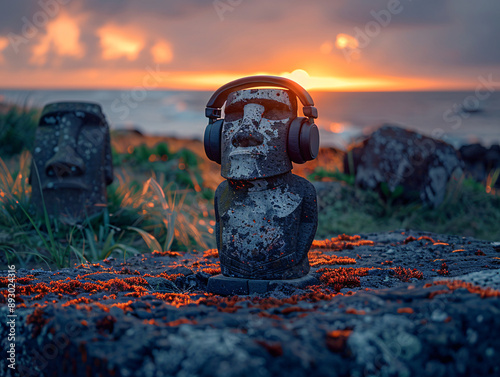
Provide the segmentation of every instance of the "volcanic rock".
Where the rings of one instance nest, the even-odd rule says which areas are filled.
[[[344,171],[351,172],[349,165],[354,165],[356,185],[365,189],[376,190],[386,198],[400,198],[406,201],[418,200],[433,207],[437,207],[444,199],[448,182],[455,176],[461,174],[463,167],[455,149],[447,143],[392,125],[384,125],[372,134],[358,146],[351,149],[351,163],[348,155],[344,161]]]

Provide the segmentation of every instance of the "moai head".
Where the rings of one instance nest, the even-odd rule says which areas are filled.
[[[318,115],[312,99],[305,89],[293,81],[279,77],[269,76],[253,76],[233,81],[219,88],[212,96],[207,104],[205,114],[210,120],[205,132],[204,143],[206,153],[209,159],[221,164],[221,176],[231,180],[252,180],[276,176],[291,171],[292,162],[300,164],[316,158],[319,148],[319,133],[313,119]],[[304,106],[303,111],[305,117],[298,117],[296,100],[297,96]],[[289,90],[273,89],[260,89],[242,90],[264,86],[272,86]],[[226,103],[225,118],[221,119],[221,108]]]
[[[49,214],[69,223],[78,222],[103,210],[107,203],[106,186],[113,182],[113,171],[110,142],[109,127],[99,104],[80,102],[59,102],[46,105],[43,110],[36,133],[30,177],[32,188],[32,202],[38,213],[43,213],[44,206]]]
[[[252,180],[262,178],[269,178],[289,171],[293,168],[287,152],[287,145],[288,123],[296,115],[296,96],[289,96],[287,91],[279,89],[251,89],[238,91],[230,94],[227,100],[225,110],[225,118],[221,138],[221,174],[224,178],[234,180]]]

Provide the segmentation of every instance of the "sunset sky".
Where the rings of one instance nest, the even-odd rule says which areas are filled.
[[[298,0],[167,0],[159,1],[107,0],[37,0],[2,1],[0,8],[0,88],[129,88],[139,86],[180,89],[214,89],[230,80],[253,74],[282,75],[294,79],[309,89],[338,90],[419,90],[474,89],[478,84],[479,77],[490,77],[500,88],[500,2],[491,0],[320,0],[307,2]]]

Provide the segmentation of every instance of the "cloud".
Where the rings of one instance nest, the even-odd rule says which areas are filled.
[[[171,44],[166,41],[162,40],[160,41],[159,41],[151,47],[150,51],[153,57],[154,62],[157,63],[168,63],[172,61],[173,57],[173,53]]]
[[[65,13],[60,13],[58,17],[47,24],[46,30],[46,34],[42,36],[34,46],[32,52],[31,62],[37,65],[45,65],[51,52],[58,57],[66,57],[81,58],[84,53],[84,48],[80,42],[80,28],[76,20]]]
[[[4,62],[4,56],[2,55],[2,51],[7,47],[9,43],[8,39],[4,37],[0,37],[0,63]]]
[[[283,0],[225,1],[233,7],[221,20],[211,0],[153,0],[141,2],[133,0],[101,0],[69,1],[67,5],[60,5],[57,0],[16,0],[0,4],[0,44],[11,32],[23,37],[23,28],[43,11],[48,15],[48,23],[36,27],[37,31],[15,50],[11,43],[0,51],[3,58],[2,69],[9,74],[31,69],[56,69],[60,72],[83,70],[144,70],[147,66],[158,63],[164,71],[204,72],[240,74],[247,72],[281,72],[302,69],[316,76],[390,75],[413,76],[448,74],[465,75],[500,65],[500,53],[496,39],[500,32],[500,3],[486,0],[401,0],[397,13],[391,14],[386,26],[387,8],[397,0],[318,0],[312,5],[301,0]],[[359,59],[347,60],[344,53],[357,44],[346,36],[354,36],[356,28],[364,31],[369,22],[385,23],[367,45],[358,41]],[[56,4],[49,13],[47,4]]]
[[[100,45],[102,49],[102,58],[105,60],[109,60],[118,59],[124,57],[131,61],[136,60],[144,45],[144,37],[142,36],[142,32],[135,27],[125,27],[112,24],[108,24],[98,29],[97,33],[100,39]]]

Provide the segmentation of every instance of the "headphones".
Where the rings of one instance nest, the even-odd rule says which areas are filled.
[[[319,149],[319,132],[317,127],[314,123],[314,119],[318,117],[318,113],[312,98],[304,88],[292,80],[275,76],[251,76],[232,81],[219,88],[211,97],[206,105],[205,116],[209,118],[209,123],[205,129],[204,140],[204,146],[207,157],[211,160],[221,164],[221,138],[224,121],[221,117],[221,109],[230,93],[240,90],[262,86],[270,86],[284,88],[289,90],[295,94],[300,100],[303,106],[303,112],[306,117],[295,117],[289,122],[289,126],[287,144],[287,150],[290,160],[295,163],[302,164],[317,157]]]

